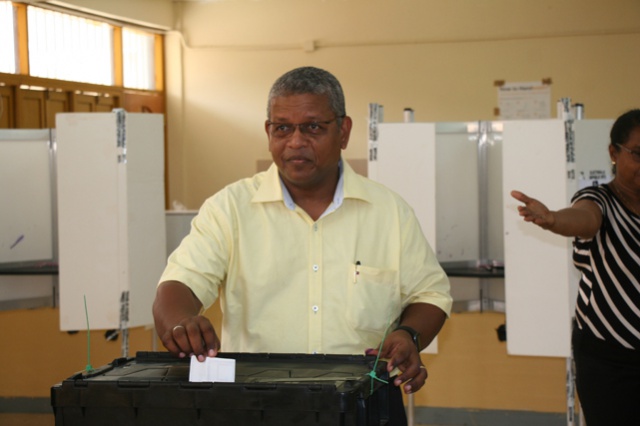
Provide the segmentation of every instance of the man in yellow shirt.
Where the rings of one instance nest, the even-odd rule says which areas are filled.
[[[289,71],[277,80],[270,91],[265,128],[274,164],[267,171],[229,185],[206,201],[192,224],[191,232],[171,255],[158,287],[154,310],[156,328],[165,348],[181,356],[194,353],[201,361],[206,356],[215,356],[219,349],[230,352],[313,353],[355,354],[376,353],[384,337],[381,356],[389,359],[389,372],[397,366],[401,372],[393,382],[409,393],[420,390],[428,375],[418,352],[436,337],[451,309],[448,280],[426,240],[412,210],[399,196],[383,186],[355,173],[341,157],[341,151],[347,147],[353,120],[346,115],[343,91],[337,78],[325,71],[310,66]],[[209,321],[200,314],[219,297],[223,314],[221,340]]]

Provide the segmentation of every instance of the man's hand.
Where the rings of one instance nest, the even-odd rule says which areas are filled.
[[[401,329],[396,330],[387,334],[382,346],[380,357],[386,359],[388,363],[387,368],[390,373],[397,367],[401,372],[394,380],[394,385],[399,386],[404,383],[403,389],[407,394],[417,392],[426,382],[428,375],[427,368],[423,365],[419,350],[423,349],[431,343],[442,327],[446,319],[446,315],[441,309],[434,305],[423,303],[413,303],[406,307],[401,316],[401,325],[410,327],[418,332],[420,348],[418,349],[410,333]],[[368,355],[378,355],[378,349],[370,349],[364,352]]]
[[[397,330],[387,335],[383,345],[380,357],[387,360],[387,371],[391,372],[397,367],[401,373],[394,380],[394,385],[399,386],[405,383],[403,388],[406,394],[417,392],[425,384],[428,374],[425,366],[423,365],[415,344],[410,335],[405,330]],[[378,355],[378,349],[370,349],[366,351],[366,355]]]
[[[212,324],[206,317],[198,315],[202,305],[188,287],[177,281],[162,282],[158,287],[153,309],[156,331],[164,346],[171,352],[181,357],[194,354],[202,363],[206,356],[213,357],[217,355],[220,345],[219,339]]]
[[[199,361],[203,362],[206,356],[213,357],[217,355],[219,345],[219,340],[215,331],[209,320],[203,316],[194,316],[183,319],[176,325],[171,328],[166,328],[162,334],[158,333],[163,344],[168,350],[182,358],[188,355],[196,355]]]

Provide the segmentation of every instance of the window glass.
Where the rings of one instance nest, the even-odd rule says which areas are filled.
[[[155,90],[155,61],[154,57],[155,43],[155,38],[153,34],[128,28],[123,28],[122,32],[123,58],[123,85],[128,88],[133,88],[151,90]]]
[[[0,72],[9,73],[16,73],[16,52],[14,16],[14,12],[12,4],[10,1],[0,1]]]
[[[30,75],[39,77],[107,85],[112,85],[114,81],[113,48],[113,29],[109,24],[84,18],[30,6],[27,9],[29,61]]]

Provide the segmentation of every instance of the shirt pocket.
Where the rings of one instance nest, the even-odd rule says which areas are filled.
[[[380,269],[363,265],[352,264],[349,268],[347,318],[349,325],[355,329],[371,332],[383,333],[389,325],[393,321],[399,316],[401,307],[399,288],[397,284],[398,272],[394,270]]]

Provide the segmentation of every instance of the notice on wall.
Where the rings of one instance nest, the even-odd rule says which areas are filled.
[[[578,178],[578,189],[582,189],[586,187],[595,186],[606,183],[610,182],[613,178],[612,173],[606,170],[589,170],[586,172],[580,172]]]
[[[538,82],[508,82],[498,81],[494,83],[497,87],[498,107],[497,114],[501,120],[516,119],[546,119],[551,118],[551,95],[550,80],[546,80]]]

